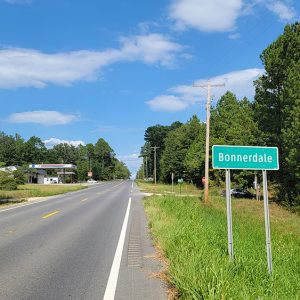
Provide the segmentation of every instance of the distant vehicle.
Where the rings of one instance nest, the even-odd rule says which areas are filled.
[[[231,192],[232,196],[238,198],[249,198],[251,199],[256,197],[255,194],[253,194],[247,190],[245,189],[233,189]]]
[[[232,196],[232,197],[239,198],[243,198],[252,199],[256,197],[255,194],[253,194],[247,190],[246,189],[238,188],[234,188],[236,189],[231,189],[230,192]],[[222,196],[226,196],[226,190],[222,190],[221,195]]]
[[[92,179],[90,179],[86,181],[88,182],[86,183],[97,183],[97,181]]]

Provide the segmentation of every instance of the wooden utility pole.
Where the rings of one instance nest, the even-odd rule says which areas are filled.
[[[156,178],[157,174],[157,172],[156,168],[157,170],[156,161],[156,150],[161,147],[153,146],[155,147],[151,147],[151,149],[154,149],[154,182],[156,185],[157,179],[156,181],[157,177]]]
[[[146,157],[146,179],[148,179],[148,158],[146,155],[145,159]]]
[[[224,84],[211,84],[210,80],[205,84],[193,84],[193,87],[196,87],[207,88],[207,95],[206,116],[206,137],[205,158],[205,185],[204,198],[204,202],[207,203],[209,202],[209,151],[210,131],[210,117],[211,97],[211,88],[214,87],[222,87],[226,85]]]

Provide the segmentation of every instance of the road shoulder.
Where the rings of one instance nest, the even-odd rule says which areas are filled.
[[[164,269],[161,263],[157,258],[157,255],[150,236],[146,216],[142,203],[142,199],[144,196],[137,187],[134,187],[132,194],[132,204],[124,248],[115,298],[120,300],[129,299],[138,300],[142,299],[157,300],[163,300],[167,299],[167,289],[165,283],[155,276]]]

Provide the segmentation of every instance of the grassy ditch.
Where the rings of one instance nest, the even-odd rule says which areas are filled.
[[[200,192],[200,191],[195,185],[186,183],[181,184],[181,185],[176,183],[173,187],[173,191],[172,189],[172,185],[165,184],[161,183],[157,183],[156,185],[152,182],[142,181],[144,180],[142,180],[135,181],[139,187],[142,191],[145,191],[151,193],[163,194],[168,195],[173,194],[180,195],[191,195],[198,196]]]
[[[166,196],[152,196],[144,199],[144,203],[153,237],[167,260],[169,282],[178,290],[178,298],[183,299],[300,299],[300,217],[285,210],[274,204],[270,205],[271,230],[273,261],[273,273],[270,277],[267,271],[263,209],[263,203],[252,200],[233,200],[233,231],[235,258],[234,262],[229,261],[227,251],[227,237],[226,206],[224,198],[217,197],[208,205],[204,205],[198,198]]]
[[[68,192],[75,191],[85,188],[85,186],[81,185],[47,185],[29,184],[24,185],[20,185],[17,190],[13,191],[4,191],[4,190],[0,192],[0,204],[3,203],[11,202],[23,201],[29,198],[34,197],[43,197],[56,195],[61,194]]]

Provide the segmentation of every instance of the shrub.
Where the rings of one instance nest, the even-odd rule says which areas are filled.
[[[16,170],[12,172],[14,173],[12,173],[17,184],[17,185],[21,185],[25,184],[27,180],[26,181],[26,177],[23,171],[19,169]]]
[[[1,171],[0,172],[0,190],[16,190],[17,188],[17,183],[15,179],[12,174],[7,172]]]

